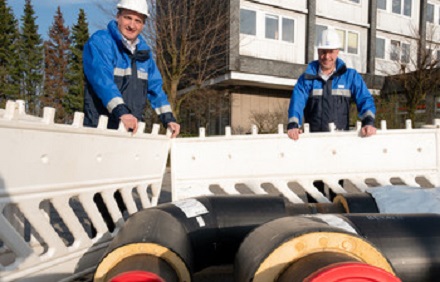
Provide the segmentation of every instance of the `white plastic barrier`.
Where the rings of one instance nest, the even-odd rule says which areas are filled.
[[[172,182],[172,200],[176,200],[203,195],[256,193],[254,194],[277,193],[284,195],[291,203],[301,203],[312,197],[318,202],[328,202],[329,190],[337,193],[364,190],[370,187],[398,184],[419,187],[431,187],[440,185],[439,170],[440,159],[439,148],[440,120],[436,120],[434,125],[423,129],[411,129],[411,123],[407,121],[407,129],[395,130],[387,130],[383,120],[375,136],[365,138],[359,137],[360,122],[356,130],[345,132],[331,130],[327,133],[309,133],[307,128],[297,141],[290,140],[280,126],[278,134],[258,135],[255,126],[252,135],[232,136],[228,127],[225,137],[206,137],[202,128],[199,138],[173,139],[171,148]],[[324,191],[317,189],[316,182],[324,182]]]
[[[144,134],[144,123],[135,136],[123,130],[106,130],[107,118],[101,117],[98,128],[83,128],[83,113],[76,113],[73,125],[54,124],[55,110],[50,108],[45,108],[43,119],[26,115],[24,102],[8,102],[5,110],[0,111],[0,281],[64,281],[90,271],[95,265],[109,241],[116,233],[126,217],[142,208],[157,204],[167,160],[170,143],[169,136],[158,135],[159,127],[155,127],[152,134]],[[126,207],[120,209],[114,196],[118,190]],[[107,218],[114,226],[107,224],[100,210],[107,208]],[[104,203],[97,205],[93,198],[100,195]]]
[[[172,200],[211,194],[280,193],[293,203],[306,202],[310,196],[319,202],[328,202],[329,191],[340,193],[362,190],[372,186],[383,186],[393,184],[430,187],[439,186],[439,144],[440,120],[436,120],[433,126],[412,130],[410,122],[404,130],[387,130],[383,121],[377,135],[367,138],[359,137],[359,123],[357,130],[348,132],[308,133],[308,129],[296,142],[288,139],[281,126],[278,134],[259,135],[254,126],[252,135],[232,136],[229,127],[224,137],[206,137],[202,128],[198,138],[184,138],[172,139],[159,135],[157,125],[151,134],[143,134],[144,124],[135,136],[123,130],[106,130],[107,120],[102,116],[97,129],[82,127],[83,115],[77,112],[72,125],[53,124],[55,111],[47,107],[42,118],[26,115],[24,102],[9,102],[6,109],[0,111],[0,281],[69,281],[91,271],[111,238],[115,235],[127,216],[142,208],[157,205],[169,148],[171,143]],[[119,207],[116,194],[121,196],[126,207]],[[324,191],[317,189],[317,182],[324,183]]]

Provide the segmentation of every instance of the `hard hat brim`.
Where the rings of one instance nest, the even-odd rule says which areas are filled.
[[[137,13],[137,14],[145,16],[145,18],[149,18],[151,16],[148,14],[144,13],[131,9],[123,7],[117,7],[117,9],[121,9]]]
[[[342,47],[338,46],[318,46],[317,49],[323,49],[328,50],[335,49],[339,49]]]

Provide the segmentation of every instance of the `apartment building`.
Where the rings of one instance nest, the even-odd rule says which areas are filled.
[[[354,68],[363,75],[369,89],[375,94],[379,94],[383,86],[386,76],[398,73],[403,66],[409,71],[413,70],[418,58],[418,50],[419,43],[435,58],[440,58],[440,0],[230,0],[230,29],[229,54],[227,72],[210,82],[212,86],[220,86],[230,92],[230,117],[229,124],[233,129],[242,128],[250,130],[252,114],[260,112],[285,111],[287,120],[287,109],[293,87],[309,61],[317,59],[316,43],[324,29],[333,28],[338,31],[343,43],[339,57],[344,60],[348,67]]]

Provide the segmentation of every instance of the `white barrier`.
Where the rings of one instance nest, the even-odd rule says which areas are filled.
[[[42,119],[26,115],[24,102],[9,102],[5,110],[0,111],[0,281],[69,281],[91,271],[109,242],[129,215],[140,209],[157,205],[169,148],[171,144],[171,175],[173,200],[210,194],[279,193],[293,203],[305,202],[312,198],[319,202],[327,202],[330,191],[341,193],[363,190],[369,187],[402,184],[413,186],[432,187],[440,185],[439,170],[440,119],[432,126],[421,129],[411,129],[410,122],[404,130],[387,130],[383,121],[377,135],[367,138],[359,137],[359,123],[356,131],[347,132],[311,133],[305,132],[297,142],[288,139],[281,126],[278,134],[259,135],[254,126],[252,135],[232,135],[229,127],[223,137],[206,137],[202,128],[198,138],[184,138],[172,139],[158,134],[158,126],[149,134],[143,134],[144,124],[134,136],[124,130],[106,130],[107,120],[102,116],[97,129],[82,127],[83,115],[77,112],[72,125],[54,124],[54,109],[46,108]],[[116,195],[120,195],[126,207],[119,207]],[[318,183],[324,183],[324,191],[317,188]]]
[[[436,120],[433,127],[420,129],[411,129],[411,123],[407,121],[407,129],[397,130],[387,130],[383,120],[375,136],[365,138],[359,137],[360,123],[354,131],[344,132],[331,130],[327,133],[309,133],[307,129],[297,141],[290,140],[280,126],[278,134],[258,135],[254,127],[252,135],[232,136],[228,128],[226,135],[221,137],[205,137],[203,128],[199,137],[172,140],[171,149],[172,181],[172,200],[176,200],[203,195],[256,193],[254,194],[277,193],[284,195],[292,204],[304,202],[310,197],[319,202],[328,202],[329,191],[340,193],[363,190],[370,187],[398,184],[431,187],[440,185],[439,170],[440,159],[439,148],[440,120]],[[324,187],[329,190],[319,191],[317,182],[325,183]]]
[[[26,115],[24,102],[8,102],[5,110],[0,111],[0,281],[63,281],[90,271],[95,265],[109,241],[123,223],[127,216],[141,209],[157,204],[167,160],[170,143],[169,137],[158,134],[159,126],[154,127],[152,134],[144,134],[144,123],[134,137],[124,130],[106,130],[107,118],[102,116],[97,129],[83,127],[83,113],[76,113],[73,125],[54,124],[55,109],[46,108],[42,119]],[[120,193],[126,208],[120,208],[115,198],[116,190]],[[97,205],[93,198],[100,195],[104,203]],[[104,215],[107,208],[107,224]]]

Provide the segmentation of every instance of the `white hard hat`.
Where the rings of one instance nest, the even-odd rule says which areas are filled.
[[[119,9],[124,9],[131,10],[144,15],[147,17],[151,16],[149,14],[149,12],[147,2],[146,0],[120,0],[116,7]]]
[[[332,29],[327,29],[322,32],[321,40],[320,40],[317,48],[320,49],[337,49],[341,48],[341,43],[340,38],[336,30]]]

